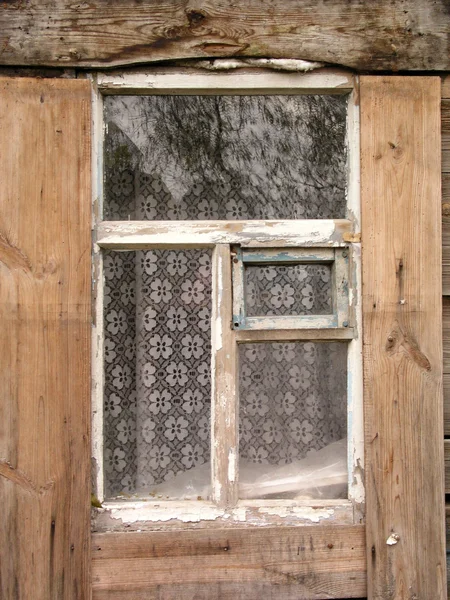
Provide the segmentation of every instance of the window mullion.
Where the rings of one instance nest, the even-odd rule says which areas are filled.
[[[213,255],[212,340],[212,466],[213,500],[220,506],[234,506],[238,498],[238,483],[237,479],[238,457],[237,355],[235,347],[236,342],[234,333],[231,328],[232,300],[231,275],[231,257],[229,245],[220,244],[215,247]]]

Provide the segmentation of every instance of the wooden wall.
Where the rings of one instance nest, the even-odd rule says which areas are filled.
[[[81,579],[87,581],[90,566],[89,553],[89,369],[89,250],[90,193],[89,172],[89,85],[84,81],[61,82],[2,80],[0,100],[2,197],[0,216],[1,299],[4,310],[0,353],[3,391],[0,400],[13,397],[14,403],[0,403],[0,428],[9,444],[1,447],[0,479],[4,510],[0,525],[3,546],[10,550],[2,556],[1,597],[38,599],[83,598],[89,594],[78,587]],[[442,107],[444,380],[445,408],[446,492],[450,493],[450,85],[449,79],[444,81]],[[68,378],[68,366],[78,375]],[[10,144],[12,137],[21,143]],[[38,152],[44,145],[46,153]],[[27,577],[17,575],[26,571]]]
[[[443,355],[444,373],[443,377],[444,393],[444,446],[445,468],[446,514],[447,548],[447,564],[448,594],[450,598],[450,76],[443,78],[441,113],[442,135],[442,235],[443,249],[442,254],[443,262]]]
[[[443,345],[444,367],[444,423],[446,474],[446,493],[450,494],[450,75],[443,80],[442,90],[441,119],[442,127],[442,217],[443,267]]]

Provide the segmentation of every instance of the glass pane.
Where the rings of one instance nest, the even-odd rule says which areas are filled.
[[[306,264],[281,265],[268,265],[245,266],[245,292],[246,312],[248,316],[285,315],[319,315],[332,313],[331,272],[331,265]]]
[[[346,136],[347,97],[339,95],[277,95],[271,96],[107,96],[104,101],[105,135],[105,169],[104,218],[108,220],[147,219],[155,220],[266,219],[290,219],[345,218],[347,173]]]
[[[211,294],[211,252],[207,250],[153,250],[123,253],[108,251],[104,253],[105,299],[104,319],[105,337],[105,405],[104,434],[105,484],[107,497],[132,494],[177,497],[209,493],[208,467],[204,466],[206,479],[200,492],[187,473],[195,467],[206,464],[210,459],[210,437],[211,357],[210,334]],[[182,475],[183,479],[174,486],[174,480]]]
[[[284,342],[239,345],[239,385],[240,407],[239,412],[240,498],[335,498],[347,496],[347,444],[345,439],[347,428],[347,347],[344,343]]]

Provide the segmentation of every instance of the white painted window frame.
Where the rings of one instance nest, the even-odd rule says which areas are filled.
[[[92,377],[94,488],[100,501],[104,501],[103,473],[103,270],[101,249],[134,250],[141,248],[213,248],[212,384],[212,459],[213,501],[106,501],[103,506],[111,514],[118,515],[122,524],[178,522],[193,523],[223,520],[229,525],[241,525],[248,522],[266,524],[278,523],[280,517],[286,517],[290,523],[360,523],[364,516],[364,442],[362,377],[360,201],[358,79],[347,71],[326,69],[308,73],[279,72],[257,69],[222,72],[204,72],[192,69],[170,67],[130,73],[90,73],[93,91],[93,280],[94,296],[93,319],[93,373]],[[102,221],[103,174],[103,96],[116,94],[273,94],[349,94],[347,126],[348,163],[347,219],[332,220],[258,221],[229,221],[225,230],[221,221],[122,221],[112,222]],[[263,341],[296,340],[345,340],[348,345],[348,500],[287,501],[283,500],[237,500],[238,457],[237,446],[237,398],[236,343]],[[230,247],[233,243],[248,248],[347,248],[349,252],[349,281],[348,306],[350,327],[339,329],[232,330],[223,326],[224,316],[232,307],[231,290],[228,297],[223,291],[231,288],[231,262]],[[225,423],[229,427],[225,435],[216,437],[217,429],[224,433]]]

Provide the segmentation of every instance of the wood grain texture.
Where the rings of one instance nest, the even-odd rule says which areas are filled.
[[[450,297],[443,297],[442,302],[442,308],[443,320],[442,327],[444,344],[443,345],[443,372],[450,375]]]
[[[237,381],[238,377],[236,344],[233,332],[231,328],[232,308],[231,271],[230,245],[221,244],[216,246],[213,253],[213,288],[211,325],[212,333],[212,395],[213,399],[212,406],[212,474],[213,496],[214,502],[221,507],[234,506],[238,499],[238,438]]]
[[[444,436],[450,436],[450,373],[444,373],[443,378],[444,402]]]
[[[450,297],[444,296],[442,300],[443,302],[443,373],[444,371],[443,380],[444,410],[444,433],[446,436],[450,436]]]
[[[442,150],[450,150],[450,99],[442,98],[441,105],[441,122]]]
[[[442,149],[442,283],[444,295],[450,295],[450,171],[450,99],[445,98],[450,95],[450,80],[447,76],[443,82],[441,89],[442,100],[441,103],[441,127]]]
[[[450,99],[450,75],[446,74],[444,74],[441,79],[441,97],[443,100],[448,99]]]
[[[381,77],[361,77],[361,159],[364,364],[368,577],[368,597],[372,600],[414,598],[445,599],[446,593],[444,510],[442,378],[441,241],[440,140],[440,82],[438,78]],[[397,543],[388,546],[387,541],[394,532],[400,537]]]
[[[446,529],[446,542],[448,548],[450,545],[450,503],[446,503],[445,508]]]
[[[366,594],[364,526],[307,527],[259,528],[232,531],[228,530],[137,533],[93,534],[93,600],[117,599],[126,600],[146,599],[221,600],[287,600],[337,598],[358,598]]]
[[[445,469],[445,493],[448,494],[450,493],[450,440],[444,440],[444,447]]]
[[[450,436],[450,297],[444,295],[443,299],[443,369],[444,373],[443,378],[444,406],[444,434]]]
[[[312,3],[308,0],[269,0],[263,3],[259,0],[248,0],[237,5],[223,0],[171,1],[142,0],[131,5],[128,0],[76,2],[69,0],[42,0],[33,3],[11,0],[2,4],[0,14],[0,56],[3,65],[77,67],[108,67],[175,59],[241,56],[254,57],[295,58],[341,65],[361,70],[449,70],[448,36],[450,29],[450,14],[446,0],[380,0],[375,4],[370,0],[321,2]]]
[[[76,80],[0,79],[0,322],[0,507],[0,552],[1,558],[0,597],[6,599],[60,600],[89,599],[90,546],[89,539],[90,496],[90,93],[89,82]]]
[[[239,244],[250,248],[306,246],[310,247],[333,246],[346,246],[344,237],[353,234],[353,223],[347,219],[327,220],[316,219],[313,232],[308,220],[266,221],[261,220],[241,221],[229,221],[225,230],[222,221],[105,221],[98,225],[98,244],[104,248],[122,249],[155,248],[174,248],[190,246],[201,247],[212,247],[217,244]]]
[[[450,204],[450,173],[447,173],[443,172],[442,175],[442,200],[443,204]],[[450,206],[447,207],[443,207],[447,209],[444,211],[450,215]],[[449,233],[450,235],[450,230]]]

